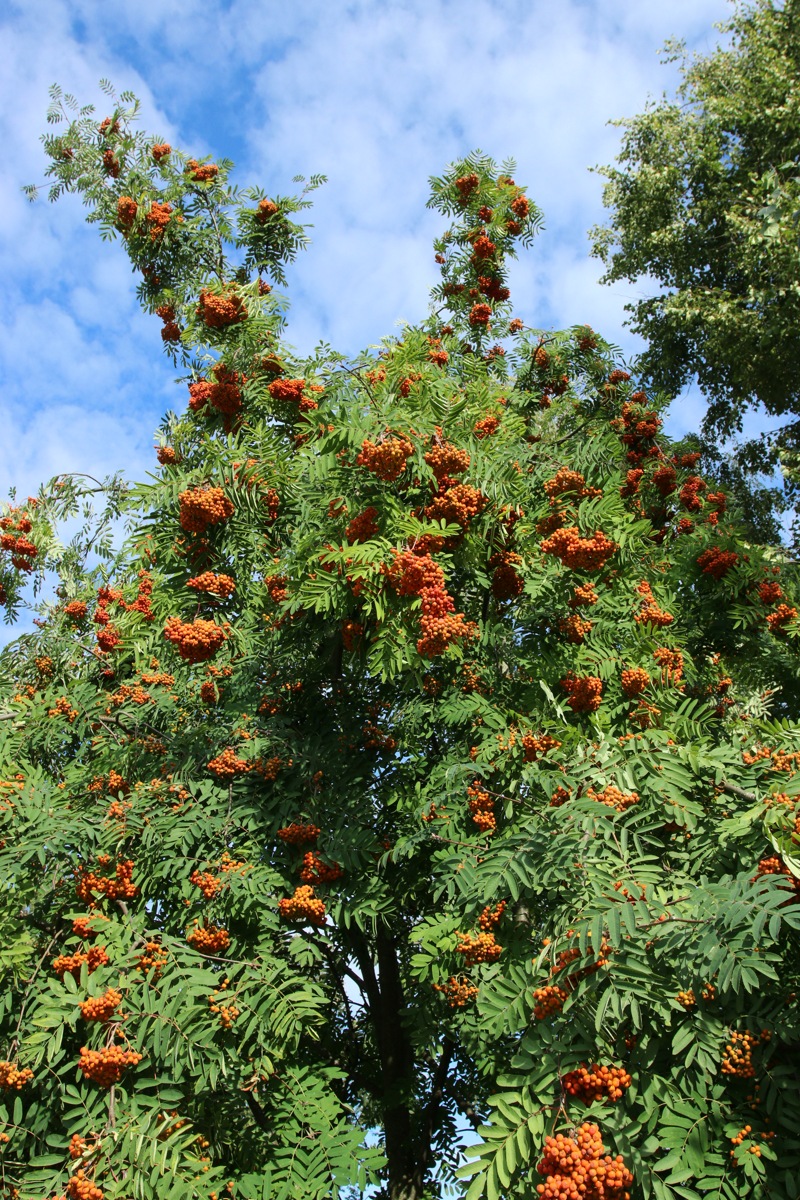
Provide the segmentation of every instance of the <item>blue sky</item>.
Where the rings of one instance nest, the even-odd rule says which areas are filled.
[[[472,148],[517,160],[516,178],[544,210],[546,227],[533,249],[514,266],[511,284],[517,314],[543,328],[588,322],[631,354],[638,346],[623,327],[625,301],[635,295],[629,287],[599,287],[600,264],[589,257],[586,230],[603,219],[601,179],[587,168],[614,159],[620,133],[607,122],[640,111],[648,98],[675,88],[676,68],[659,64],[659,49],[669,36],[685,37],[689,47],[707,53],[721,36],[712,26],[731,12],[726,0],[310,0],[174,0],[168,5],[67,0],[7,0],[0,24],[0,133],[7,163],[0,179],[0,254],[6,309],[0,332],[4,437],[0,440],[0,497],[15,483],[23,496],[59,470],[84,470],[100,477],[120,468],[137,479],[153,466],[152,435],[164,410],[185,404],[161,347],[158,322],[137,312],[132,275],[120,246],[105,244],[86,226],[78,199],[28,204],[19,188],[43,178],[42,134],[48,86],[54,82],[105,112],[97,81],[103,77],[143,98],[145,128],[193,153],[234,158],[242,184],[261,183],[270,192],[290,192],[293,174],[326,173],[330,182],[315,194],[313,244],[291,271],[289,340],[303,351],[321,340],[352,353],[424,314],[435,269],[430,244],[441,218],[425,209],[428,176]],[[695,426],[701,409],[690,395],[674,407],[673,430]]]

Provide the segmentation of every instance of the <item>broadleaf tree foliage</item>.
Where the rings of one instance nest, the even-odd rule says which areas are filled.
[[[682,81],[675,99],[664,97],[633,118],[617,122],[624,131],[617,163],[599,170],[607,178],[603,200],[610,211],[607,225],[593,230],[594,252],[607,266],[604,282],[638,281],[649,294],[627,305],[631,327],[647,341],[637,366],[648,383],[674,394],[695,378],[708,402],[703,429],[711,441],[738,436],[749,407],[773,419],[770,433],[743,443],[727,465],[733,481],[744,474],[742,492],[757,523],[769,522],[769,510],[798,504],[797,468],[800,451],[800,170],[800,6],[796,0],[759,0],[737,4],[732,18],[721,27],[727,38],[710,55],[689,55],[681,43],[668,44],[667,61],[680,61]],[[754,488],[753,475],[783,464],[788,495],[769,487]]]
[[[227,163],[198,162],[135,130],[133,98],[112,96],[103,121],[55,91],[48,150],[55,194],[77,191],[106,237],[119,239],[140,276],[142,305],[162,317],[164,345],[183,371],[181,411],[164,418],[153,480],[134,489],[60,477],[2,516],[2,588],[9,613],[28,602],[30,581],[58,574],[55,599],[38,602],[37,626],[3,651],[0,678],[1,847],[0,1184],[8,1197],[83,1200],[304,1197],[523,1197],[786,1198],[800,1195],[797,1018],[800,840],[796,573],[782,551],[745,541],[727,496],[689,450],[662,435],[659,399],[639,389],[606,341],[586,326],[544,333],[512,315],[505,263],[533,238],[542,217],[510,173],[476,152],[432,181],[431,203],[452,222],[434,247],[442,272],[428,317],[350,361],[327,347],[300,359],[284,339],[285,299],[272,288],[306,236],[294,217],[308,200],[235,189]],[[101,512],[64,548],[58,522],[100,497]],[[131,524],[124,551],[111,555],[103,539],[120,506]]]

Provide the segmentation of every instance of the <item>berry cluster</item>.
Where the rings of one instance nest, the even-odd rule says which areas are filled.
[[[251,763],[238,757],[234,749],[226,748],[217,756],[207,763],[207,769],[221,782],[229,782],[238,776],[246,774],[255,768],[256,763]]]
[[[469,811],[476,826],[488,836],[492,836],[496,829],[496,819],[494,815],[494,808],[495,802],[491,794],[484,789],[481,780],[475,780],[467,790]]]
[[[217,595],[224,599],[229,597],[235,590],[235,581],[231,576],[224,574],[216,574],[207,570],[200,575],[187,580],[185,586],[198,592]]]
[[[212,925],[208,926],[195,926],[187,935],[186,940],[194,949],[203,954],[210,955],[217,955],[228,949],[230,945],[230,934],[226,929]]]
[[[3,1060],[0,1064],[0,1088],[7,1090],[20,1090],[33,1079],[33,1071],[29,1068],[20,1068],[9,1061]]]
[[[223,979],[220,984],[219,988],[210,994],[208,998],[210,1011],[215,1014],[219,1014],[219,1023],[225,1029],[230,1028],[233,1023],[240,1014],[240,1011],[235,1004],[219,1004],[219,996],[227,990],[228,986],[228,979]]]
[[[501,919],[507,906],[507,901],[500,901],[493,909],[491,905],[486,906],[482,911],[479,918],[479,927],[482,931],[486,932],[494,929]]]
[[[574,588],[572,597],[568,600],[568,607],[575,609],[581,607],[590,607],[596,605],[599,598],[594,590],[594,584],[590,582]]]
[[[284,898],[279,901],[278,907],[279,915],[286,920],[320,926],[324,924],[326,919],[326,911],[323,901],[315,897],[313,887],[306,885],[297,887],[291,898]]]
[[[654,651],[653,658],[661,668],[661,681],[663,685],[677,685],[682,678],[684,662],[681,652],[664,647],[660,647]]]
[[[86,617],[88,607],[86,603],[82,601],[71,601],[65,605],[63,611],[64,615],[68,617],[75,622],[81,621]]]
[[[77,874],[76,891],[77,897],[86,904],[92,904],[97,893],[111,900],[126,900],[135,898],[139,893],[139,888],[132,883],[133,860],[126,860],[116,865],[114,877],[103,876],[81,868]],[[98,861],[101,866],[107,865],[108,857],[100,854]]]
[[[630,1200],[629,1188],[633,1182],[633,1175],[625,1166],[621,1156],[612,1157],[606,1154],[599,1128],[595,1124],[585,1123],[578,1127],[574,1139],[560,1134],[545,1138],[544,1154],[537,1166],[537,1171],[546,1177],[546,1183],[537,1185],[536,1191],[543,1200]]]
[[[520,595],[524,587],[524,581],[515,568],[522,563],[522,557],[514,551],[506,550],[493,554],[488,562],[493,571],[491,587],[494,598],[500,602],[512,599]]]
[[[352,620],[344,620],[342,623],[342,641],[344,649],[349,653],[355,652],[359,647],[364,631],[364,627],[360,622]]]
[[[159,941],[146,941],[143,954],[138,957],[136,964],[137,969],[146,975],[152,970],[154,974],[154,979],[158,979],[162,974],[166,964],[168,956],[167,950]]]
[[[156,143],[151,147],[151,152],[154,162],[159,163],[171,154],[171,146],[167,143]]]
[[[458,524],[465,530],[469,527],[471,520],[481,512],[488,502],[486,497],[478,490],[466,484],[457,484],[447,487],[448,479],[444,476],[440,492],[424,510],[426,518],[436,521],[444,521],[448,524]]]
[[[769,1042],[771,1035],[769,1030],[763,1029],[759,1035],[753,1034],[748,1031],[740,1032],[733,1029],[730,1034],[730,1039],[724,1049],[720,1068],[721,1073],[743,1079],[753,1078],[755,1074],[755,1069],[752,1058],[753,1052],[761,1043]]]
[[[178,617],[171,617],[165,623],[164,637],[175,646],[180,657],[191,663],[206,662],[215,655],[227,637],[225,630],[212,621],[200,619],[184,624]]]
[[[305,884],[332,883],[340,879],[344,873],[343,869],[339,863],[326,864],[315,851],[310,850],[303,855],[303,864],[300,871],[300,878]]]
[[[602,489],[587,486],[583,475],[566,467],[562,467],[557,472],[555,476],[544,483],[544,489],[552,504],[557,497],[564,494],[571,494],[580,500],[587,497],[594,498],[602,496]]]
[[[521,743],[523,750],[523,761],[527,763],[534,762],[540,757],[561,746],[561,742],[557,740],[548,734],[542,734],[536,735],[528,733],[521,737]]]
[[[212,899],[225,885],[220,878],[209,871],[200,872],[199,870],[195,869],[190,876],[190,882],[199,888],[204,898],[208,900]]]
[[[642,608],[634,617],[636,623],[660,628],[668,626],[673,623],[675,617],[660,608],[653,594],[651,586],[647,581],[642,581],[636,586],[636,591],[642,598]]]
[[[77,710],[72,707],[67,697],[59,697],[53,708],[48,709],[48,717],[52,718],[65,717],[70,724],[73,724],[79,714]]]
[[[75,935],[87,940],[89,940],[97,936],[100,930],[94,926],[96,922],[107,922],[109,918],[99,914],[91,913],[84,916],[80,916],[74,919],[72,923],[72,930]]]
[[[473,432],[476,439],[481,440],[494,435],[499,427],[500,423],[499,417],[492,415],[489,415],[477,421],[474,426]]]
[[[586,794],[589,798],[621,812],[639,802],[639,794],[635,792],[625,793],[614,785],[607,785],[599,794],[592,787],[588,788]]]
[[[758,594],[761,601],[765,604],[774,604],[783,597],[783,592],[781,586],[775,581],[762,581],[758,587]]]
[[[469,323],[473,326],[481,326],[488,327],[492,314],[491,305],[486,303],[475,303],[472,307],[469,314]],[[487,242],[493,252],[495,248],[493,243],[484,238],[478,238],[475,244],[476,254],[478,245]]]
[[[487,931],[483,931],[476,936],[459,934],[460,940],[456,947],[456,952],[464,956],[465,966],[470,967],[482,963],[495,963],[502,953],[503,947],[497,943],[494,933]]]
[[[201,290],[196,310],[196,314],[205,325],[210,328],[221,329],[226,328],[236,323],[246,320],[247,314],[245,307],[241,298],[231,291],[230,287],[221,293],[213,293],[205,289]]]
[[[662,421],[653,410],[644,410],[643,403],[647,400],[643,392],[636,392],[631,398],[631,402],[625,402],[622,407],[620,421],[611,423],[620,430],[622,443],[628,447],[627,458],[635,467],[646,457],[657,457],[660,452],[654,443],[654,439],[662,425]],[[611,379],[618,372],[612,372],[609,378],[609,384],[616,387],[616,383],[627,381]]]
[[[654,471],[652,477],[652,481],[656,488],[663,497],[666,497],[674,492],[676,488],[676,472],[674,467],[669,464],[663,464]]]
[[[471,459],[468,452],[446,441],[441,441],[441,430],[437,428],[436,433],[439,440],[424,456],[425,461],[431,468],[437,480],[462,474],[469,468]]]
[[[471,984],[466,977],[457,978],[453,976],[445,985],[434,984],[434,990],[441,992],[451,1008],[463,1008],[477,997],[479,990],[477,986]]]
[[[207,182],[215,178],[218,174],[219,170],[218,166],[212,163],[200,164],[194,159],[188,159],[184,168],[185,173],[189,174],[194,182]]]
[[[587,1104],[604,1099],[615,1101],[621,1098],[624,1092],[632,1083],[631,1076],[622,1068],[595,1064],[590,1067],[583,1065],[563,1076],[562,1085],[567,1094]]]
[[[168,202],[153,201],[150,206],[145,218],[149,228],[149,235],[152,242],[156,242],[161,239],[174,217],[175,223],[181,223],[185,220],[182,215],[175,212],[172,205]]]
[[[277,836],[287,845],[299,846],[305,843],[316,841],[321,831],[319,827],[313,824],[305,824],[294,822],[287,826],[277,830]]]
[[[786,865],[781,857],[777,855],[771,855],[760,860],[754,880],[760,877],[776,875],[781,877],[785,886],[793,890],[800,895],[800,879],[795,876]]]
[[[109,988],[101,997],[90,997],[79,1003],[81,1015],[85,1020],[95,1020],[103,1022],[108,1022],[122,1001],[122,993],[113,988]]]
[[[84,1170],[80,1169],[69,1180],[66,1190],[66,1196],[71,1200],[104,1200],[104,1192],[86,1177]]]
[[[38,548],[26,535],[32,531],[32,524],[29,514],[24,508],[11,507],[7,515],[0,520],[0,549],[10,552],[12,565],[18,570],[30,572],[34,569],[34,560],[38,554]]]
[[[88,973],[91,973],[99,967],[108,964],[110,960],[103,946],[92,946],[85,952],[77,952],[71,955],[62,955],[53,960],[52,967],[55,972],[62,980],[66,974],[70,974],[75,980],[79,980],[82,966],[86,964]]]
[[[128,1067],[137,1065],[144,1058],[139,1052],[124,1050],[119,1046],[113,1044],[98,1051],[85,1047],[81,1047],[78,1066],[85,1078],[105,1087],[109,1087],[119,1082],[124,1072]]]
[[[596,571],[602,569],[608,559],[618,548],[617,544],[606,537],[602,531],[596,531],[592,538],[582,538],[576,526],[555,529],[552,535],[541,543],[542,553],[556,555],[564,565],[573,570],[591,570]]]
[[[703,573],[711,575],[716,580],[721,580],[727,573],[739,560],[739,555],[733,551],[725,551],[716,546],[705,549],[698,557],[696,561]]]
[[[242,409],[242,386],[246,381],[245,375],[229,369],[221,362],[213,370],[214,382],[202,379],[190,384],[188,389],[190,394],[189,407],[192,412],[200,412],[208,405],[225,416],[232,417]]]
[[[593,676],[577,677],[571,672],[560,681],[561,685],[568,694],[567,702],[574,712],[596,712],[602,703],[603,682],[597,677]]]
[[[390,582],[400,596],[419,596],[421,600],[421,612],[420,627],[423,636],[417,642],[418,653],[424,657],[432,658],[442,654],[451,642],[467,640],[477,635],[477,628],[473,622],[466,621],[463,614],[454,612],[454,601],[446,590],[442,568],[427,554],[417,555],[410,551],[400,552],[393,550],[394,561],[390,568],[384,568]]]
[[[781,603],[773,613],[767,615],[766,619],[769,629],[774,633],[780,630],[791,621],[796,619],[798,615],[798,608]]]
[[[639,695],[644,692],[651,682],[649,674],[642,668],[629,668],[623,670],[621,674],[621,680],[623,692],[627,697],[632,698]]]
[[[377,510],[374,506],[369,506],[363,512],[352,519],[345,528],[345,540],[351,544],[366,542],[379,533],[379,527],[376,519],[378,515]]]
[[[363,443],[355,464],[363,467],[385,482],[392,482],[398,479],[405,469],[407,460],[413,454],[413,445],[408,438],[401,436],[390,436],[376,444],[367,439]]]
[[[559,620],[559,630],[565,637],[567,641],[573,644],[582,644],[586,636],[591,630],[593,626],[593,622],[589,620],[581,618],[577,613],[573,613],[567,618]]]
[[[320,392],[324,390],[320,385],[313,385],[307,384],[305,378],[295,379],[284,379],[280,378],[273,381],[268,387],[268,391],[273,400],[289,403],[295,405],[300,413],[307,413],[319,408],[318,402],[310,396],[305,395],[306,391]]]
[[[565,989],[554,985],[546,985],[534,990],[533,995],[534,1007],[533,1012],[536,1020],[542,1020],[556,1012],[560,1012],[569,994]]]
[[[234,511],[234,504],[226,497],[222,487],[197,487],[188,489],[179,495],[181,527],[188,532],[204,533],[208,526],[221,523],[228,519]]]

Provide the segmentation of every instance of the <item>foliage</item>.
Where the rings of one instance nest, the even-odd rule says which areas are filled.
[[[476,153],[432,181],[432,204],[453,218],[434,250],[444,272],[429,317],[350,362],[326,347],[300,360],[281,338],[286,302],[270,285],[306,235],[288,217],[302,202],[234,191],[223,164],[196,164],[133,131],[125,97],[100,126],[87,110],[46,142],[56,190],[77,190],[108,237],[119,235],[142,278],[142,302],[165,319],[165,346],[187,368],[188,408],[164,418],[154,479],[124,496],[131,532],[123,554],[98,564],[87,536],[70,556],[54,540],[64,479],[3,517],[3,585],[10,600],[38,570],[60,572],[57,596],[2,657],[0,708],[2,940],[0,1179],[6,1195],[89,1200],[354,1196],[376,1184],[392,1200],[442,1195],[544,1196],[786,1198],[799,1195],[797,1027],[800,752],[795,569],[744,538],[724,492],[661,433],[660,402],[637,389],[609,346],[586,326],[543,334],[512,315],[503,264],[541,219],[509,172]]]
[[[639,116],[619,122],[625,132],[616,166],[600,169],[607,180],[603,201],[611,211],[608,226],[593,230],[594,251],[608,267],[603,282],[654,280],[658,291],[628,305],[631,326],[648,344],[637,365],[647,382],[674,395],[695,377],[709,402],[703,429],[713,440],[739,433],[748,406],[781,420],[774,432],[746,444],[737,459],[749,472],[769,470],[783,457],[796,455],[800,433],[800,380],[797,367],[800,347],[800,243],[798,239],[800,130],[800,8],[795,0],[758,0],[752,5],[738,5],[734,17],[721,28],[729,38],[709,56],[688,56],[681,44],[670,44],[668,61],[680,61],[683,79],[676,99],[651,103]],[[790,501],[797,502],[796,474],[787,478]],[[779,505],[779,496],[766,494],[762,500]]]

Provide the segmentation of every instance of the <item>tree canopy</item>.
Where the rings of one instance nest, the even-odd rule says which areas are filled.
[[[163,343],[183,372],[181,410],[163,419],[153,479],[132,489],[58,477],[32,498],[5,506],[0,543],[3,596],[10,615],[28,601],[28,581],[57,574],[56,594],[0,659],[0,971],[0,1187],[18,1200],[198,1200],[383,1196],[395,1200],[442,1196],[686,1200],[795,1199],[800,1192],[798,1063],[800,760],[797,571],[783,553],[745,540],[730,497],[687,446],[668,441],[655,403],[594,330],[539,331],[514,314],[505,276],[508,257],[532,241],[542,217],[511,172],[476,152],[431,181],[431,204],[450,221],[433,249],[443,272],[426,318],[350,360],[324,346],[302,358],[285,341],[286,300],[274,287],[307,234],[296,218],[308,199],[235,188],[229,162],[199,161],[136,129],[133,98],[111,96],[104,120],[55,92],[47,149],[54,192],[77,191],[106,238],[120,240],[139,276],[141,304],[161,319]],[[57,526],[94,497],[101,510],[64,548]],[[106,529],[121,508],[131,531],[119,555],[105,547]]]
[[[752,439],[739,451],[738,462],[747,471],[770,469],[782,458],[789,469],[789,500],[798,500],[795,471],[800,425],[800,6],[793,0],[760,0],[740,6],[722,30],[727,39],[710,54],[689,56],[681,44],[670,44],[668,61],[680,61],[683,78],[676,99],[651,103],[639,116],[618,122],[625,132],[616,165],[599,168],[607,180],[603,201],[610,211],[608,225],[593,230],[594,252],[607,266],[604,282],[641,282],[651,295],[628,304],[631,328],[644,337],[647,346],[636,364],[647,383],[674,396],[695,378],[708,402],[703,428],[713,441],[740,433],[745,412],[751,407],[781,421],[767,437]]]

